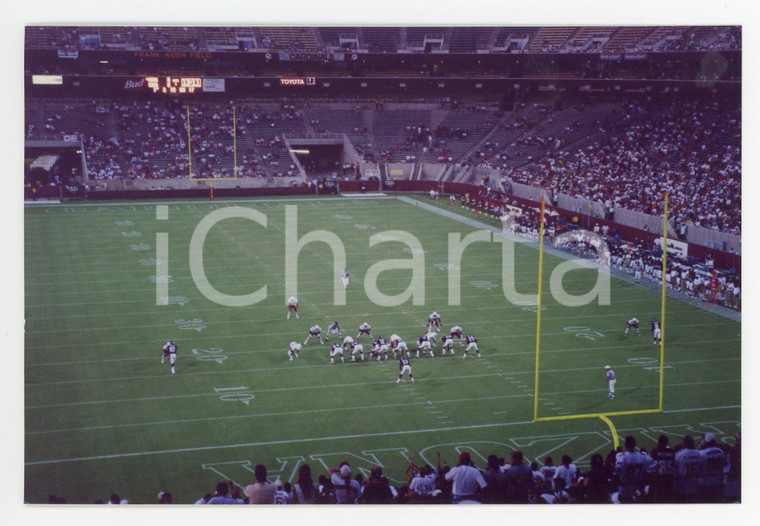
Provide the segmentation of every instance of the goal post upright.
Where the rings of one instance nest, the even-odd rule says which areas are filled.
[[[192,161],[191,138],[190,115],[189,105],[186,105],[186,120],[188,140],[188,160],[189,178],[192,179]]]
[[[539,254],[538,277],[537,304],[537,317],[536,340],[535,376],[534,397],[534,422],[538,417],[538,403],[539,381],[539,368],[540,346],[541,323],[542,289],[543,253],[544,225],[545,198],[542,193],[541,200],[539,227]]]
[[[664,398],[664,353],[665,337],[666,293],[667,254],[667,238],[668,216],[668,193],[665,191],[664,198],[663,232],[662,247],[662,273],[661,296],[660,338],[660,369],[659,402],[659,410],[663,412]]]
[[[661,299],[661,309],[660,326],[661,330],[659,380],[659,398],[658,407],[654,409],[615,411],[605,411],[594,413],[540,417],[538,416],[540,357],[541,311],[541,300],[543,263],[544,252],[543,247],[544,225],[544,197],[541,198],[540,221],[538,281],[536,346],[535,363],[534,415],[533,423],[541,423],[599,418],[609,427],[615,449],[620,444],[615,427],[609,417],[662,414],[664,409],[665,330],[664,332],[666,300],[667,241],[668,201],[668,193],[664,194],[664,204],[663,241]]]

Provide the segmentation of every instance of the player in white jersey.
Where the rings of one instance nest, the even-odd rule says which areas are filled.
[[[639,258],[634,264],[634,279],[635,283],[640,283],[642,274],[643,266],[643,264]]]
[[[460,346],[463,346],[462,328],[458,326],[453,326],[450,331],[450,336],[452,339],[455,337],[459,339]]]
[[[420,351],[427,352],[433,357],[435,356],[431,348],[430,343],[425,336],[417,338],[416,358],[420,356]]]
[[[301,344],[297,342],[293,341],[289,344],[288,354],[289,356],[289,361],[292,361],[294,357],[297,358],[299,357],[299,353],[301,349]]]
[[[298,301],[296,297],[292,296],[287,300],[288,308],[287,319],[290,319],[291,312],[294,312],[296,318],[299,318],[298,311]]]
[[[337,334],[339,340],[341,337],[341,329],[337,321],[334,322],[334,323],[329,326],[327,331],[326,340],[329,341],[331,335],[333,334]]]
[[[334,359],[336,355],[340,355],[341,362],[344,362],[344,354],[343,347],[340,343],[336,343],[331,346],[330,355],[330,363],[332,364],[334,363]]]
[[[453,338],[449,336],[443,334],[442,339],[442,353],[445,355],[447,349],[451,350],[450,351],[450,354],[454,354],[453,342]]]
[[[637,496],[640,495],[644,487],[644,483],[647,472],[657,464],[647,453],[640,451],[636,451],[636,442],[634,436],[627,436],[625,439],[625,451],[617,454],[615,468],[614,472],[617,477],[618,483],[618,498],[621,503],[626,503],[635,502]]]
[[[436,347],[437,341],[437,334],[434,332],[430,332],[430,331],[425,333],[424,337],[430,342],[431,346],[432,347]]]
[[[402,355],[399,359],[399,364],[400,370],[398,378],[396,383],[401,383],[403,374],[407,373],[412,383],[415,381],[413,377],[409,359]]]
[[[627,326],[623,337],[627,336],[627,335],[631,328],[635,328],[637,335],[640,335],[639,321],[636,317],[632,318],[627,321]]]
[[[315,337],[319,339],[320,344],[324,344],[324,342],[321,336],[321,329],[318,324],[314,326],[309,329],[309,334],[303,344],[303,346],[307,344],[311,337]]]
[[[343,283],[344,289],[346,291],[349,283],[349,277],[350,275],[346,267],[344,269],[341,274],[341,279]]]
[[[389,342],[392,348],[400,341],[401,341],[401,337],[398,334],[392,333],[389,339]]]
[[[357,353],[360,355],[362,361],[364,361],[363,345],[360,343],[352,341],[349,345],[350,351],[351,360],[355,362],[355,357]]]
[[[698,478],[701,473],[702,454],[696,449],[694,437],[686,435],[683,440],[683,448],[678,450],[675,455],[676,473],[676,477],[674,481],[674,489],[677,502],[693,502],[696,500],[698,488]]]
[[[173,340],[168,342],[163,346],[162,353],[161,364],[164,364],[165,358],[168,358],[171,369],[171,374],[175,374],[175,369],[177,346]]]
[[[466,347],[463,355],[463,359],[468,357],[468,351],[474,350],[476,352],[479,359],[481,358],[480,352],[477,346],[477,338],[473,337],[472,335],[468,333],[465,338],[466,344],[467,342],[467,347]]]
[[[661,344],[661,330],[660,323],[656,319],[652,319],[651,326],[651,331],[653,334],[653,344]]]
[[[437,333],[441,331],[440,326],[441,328],[441,319],[438,313],[434,311],[429,317],[428,324],[428,331],[432,331],[435,327],[437,329]]]
[[[359,332],[357,335],[356,340],[358,340],[362,334],[366,334],[371,338],[372,338],[371,331],[371,327],[367,322],[363,322],[359,327]]]
[[[606,365],[605,368],[609,392],[608,397],[610,399],[615,399],[615,388],[616,378],[614,372],[609,365]]]
[[[408,357],[410,354],[407,345],[404,341],[399,339],[396,342],[395,346],[392,345],[392,349],[394,354],[395,359],[398,351],[403,357],[405,353]]]

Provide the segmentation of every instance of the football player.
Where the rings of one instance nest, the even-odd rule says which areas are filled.
[[[441,332],[441,319],[438,313],[434,311],[429,317],[428,324],[428,331],[432,331],[435,326],[438,332]]]
[[[293,341],[289,344],[288,354],[289,356],[289,361],[292,361],[294,357],[297,358],[299,357],[299,353],[301,349],[301,344],[297,342]]]
[[[292,296],[287,300],[288,305],[288,309],[287,318],[285,319],[290,319],[291,312],[294,312],[296,318],[299,318],[298,311],[298,301],[296,297]]]
[[[459,338],[460,346],[463,346],[462,329],[461,327],[457,326],[453,326],[450,331],[450,336],[452,339],[455,337]]]
[[[337,321],[334,322],[334,323],[329,326],[327,331],[326,340],[329,341],[331,335],[333,334],[337,334],[337,335],[340,340],[341,336],[341,329]]]
[[[348,290],[347,289],[349,282],[349,273],[346,267],[344,269],[341,274],[341,278],[344,286],[344,290]]]
[[[359,332],[357,335],[356,340],[358,340],[362,334],[366,334],[371,338],[372,338],[371,331],[371,327],[366,321],[359,326]]]
[[[481,358],[480,352],[477,346],[477,338],[473,337],[472,335],[468,333],[465,338],[467,345],[464,352],[463,358],[467,358],[469,350],[473,350],[476,352],[479,359]]]
[[[413,383],[414,379],[412,373],[409,358],[402,355],[399,359],[399,364],[400,370],[398,378],[396,383],[402,383],[402,377],[404,373],[408,373],[411,382]]]
[[[384,354],[384,359],[387,360],[388,358],[388,349],[389,347],[385,339],[381,335],[375,341],[373,345],[376,349],[375,351],[378,357],[378,361],[380,361],[380,354]]]
[[[393,344],[392,349],[394,353],[394,359],[398,351],[403,357],[405,352],[408,357],[410,354],[407,345],[403,340],[400,339],[396,341],[395,347]]]
[[[437,343],[437,334],[434,332],[429,331],[425,333],[424,337],[429,341],[432,347],[435,347]]]
[[[416,358],[420,356],[420,351],[426,351],[430,353],[431,357],[434,357],[434,354],[431,348],[429,340],[424,336],[417,338]]]
[[[321,345],[325,343],[322,339],[321,334],[321,329],[318,324],[309,329],[309,334],[303,344],[303,346],[307,344],[311,337],[315,337],[319,339]]]
[[[608,398],[614,401],[615,397],[615,388],[616,378],[614,372],[609,365],[605,365],[605,369],[609,391]]]
[[[341,362],[344,362],[344,356],[343,347],[340,343],[336,343],[331,346],[330,355],[330,363],[333,364],[334,362],[334,358],[336,355],[340,355]]]
[[[653,340],[654,344],[661,344],[661,330],[660,323],[656,319],[652,319],[651,326],[651,331],[653,334]]]
[[[175,374],[176,353],[177,349],[176,343],[172,340],[163,345],[163,352],[161,360],[161,364],[164,364],[166,358],[168,358],[171,369],[171,374]]]
[[[445,356],[446,350],[446,349],[450,349],[450,354],[454,354],[453,342],[453,338],[449,336],[443,334],[442,339],[442,352]]]
[[[349,343],[351,360],[355,362],[355,354],[359,353],[362,361],[364,361],[363,345],[360,343],[351,341],[350,345]]]
[[[637,335],[640,335],[639,320],[635,317],[628,320],[626,329],[623,337],[627,336],[627,335],[631,328],[635,328]]]

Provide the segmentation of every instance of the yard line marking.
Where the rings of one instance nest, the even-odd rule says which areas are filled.
[[[378,432],[337,436],[313,437],[307,438],[283,440],[194,447],[149,451],[142,451],[127,453],[68,458],[31,461],[25,462],[25,466],[54,464],[125,458],[182,453],[240,448],[314,442],[319,441],[331,441],[382,436],[396,436],[423,433],[434,433],[517,426],[533,424],[532,420],[524,421],[492,423],[461,426]],[[679,411],[685,412],[697,410],[701,411],[706,410],[729,408],[736,408],[740,406],[721,406],[723,407],[709,408],[683,409]]]
[[[99,203],[78,203],[74,205],[70,203],[62,204],[37,205],[33,206],[25,203],[25,209],[66,208],[110,207],[127,206],[125,207],[171,205],[208,205],[211,209],[215,204],[217,207],[232,204],[259,204],[275,202],[296,202],[331,201],[337,204],[344,200],[367,200],[367,197],[357,196],[343,195],[339,198],[335,197],[316,197],[309,195],[305,195],[300,198],[255,198],[241,200],[237,199],[226,199],[214,202],[203,201],[203,198],[177,201],[162,201],[148,204],[125,201],[109,202],[107,204]],[[378,195],[372,197],[372,199],[383,200],[389,200],[394,199],[390,196],[386,195]],[[124,212],[128,212],[151,213],[146,210],[143,211],[137,210],[124,210]],[[107,216],[99,213],[98,217]],[[356,206],[366,206],[365,203]],[[330,214],[334,213],[331,209]]]
[[[114,362],[147,361],[155,361],[155,357],[133,357],[131,358],[124,358],[100,360],[85,360],[61,362],[51,362],[31,364],[24,364],[28,368],[39,367],[76,365],[91,364],[102,364]],[[548,354],[575,353],[586,351],[599,351],[621,349],[626,348],[622,346],[604,346],[606,347],[592,348],[568,349],[564,347],[557,349],[547,349],[541,352]],[[276,353],[283,351],[279,349],[261,349],[254,351],[225,351],[229,355],[236,355],[269,352]],[[734,339],[722,340],[711,340],[678,342],[679,346],[698,344],[717,343],[737,340]],[[314,366],[300,366],[290,367],[288,366],[266,370],[289,371],[295,369],[300,369],[306,367],[317,367],[328,366],[331,364],[322,364]],[[512,357],[522,355],[530,355],[534,354],[533,352],[525,351],[524,352],[502,353],[492,353],[491,356],[505,356]],[[681,363],[703,363],[702,359],[688,362],[667,362],[673,365]],[[499,372],[494,373],[506,380],[515,380],[514,376],[504,376]],[[381,367],[387,366],[386,362],[381,362]],[[239,372],[236,370],[224,372],[231,373]],[[741,358],[732,357],[731,360],[736,360]],[[511,372],[509,374],[525,374]],[[147,378],[152,378],[157,377],[154,375]],[[258,371],[256,369],[247,371]],[[200,374],[209,374],[207,373],[197,373]]]
[[[29,406],[25,409],[46,409],[84,405],[105,404],[115,403],[122,404],[136,402],[217,396],[217,392],[200,394],[179,395],[163,397],[150,397],[134,399],[124,399],[63,403],[33,406]],[[335,408],[342,410],[360,410],[369,407],[393,407],[419,404],[428,409],[435,404],[468,402],[514,398],[521,398],[533,395],[523,394],[504,395],[472,398],[446,399],[432,401],[426,400],[415,403],[409,403],[341,408]],[[726,380],[722,381],[694,382],[671,384],[665,384],[669,387],[690,387],[702,385],[725,383],[737,383],[741,380]],[[340,384],[317,386],[311,387],[330,389],[358,386],[365,386],[377,384],[386,384],[388,381],[378,381],[359,384]],[[544,393],[551,396],[558,396],[581,393],[606,392],[605,387],[580,391],[569,391]],[[290,388],[279,388],[255,390],[251,392],[259,394],[276,391],[306,389],[310,387],[294,387]],[[302,414],[301,410],[288,412],[263,414],[243,415],[247,417],[288,415],[293,414]],[[323,409],[307,410],[302,413],[306,413],[331,410],[332,408]],[[470,377],[449,377],[444,380],[453,380]],[[632,390],[640,387],[626,387],[618,390]],[[654,388],[659,386],[640,386],[646,388]],[[146,425],[144,424],[124,424],[125,426],[134,425]],[[213,419],[226,418],[228,417],[212,417]]]

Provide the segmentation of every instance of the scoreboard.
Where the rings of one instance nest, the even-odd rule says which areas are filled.
[[[203,90],[203,79],[200,77],[185,77],[167,76],[161,77],[153,76],[149,76],[144,79],[149,89],[156,93],[180,94],[187,93],[193,93],[196,89]]]

